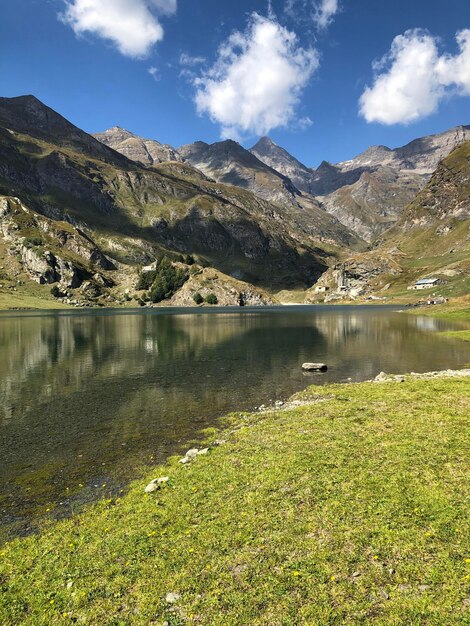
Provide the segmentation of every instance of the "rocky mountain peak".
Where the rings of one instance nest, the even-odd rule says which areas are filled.
[[[310,180],[312,175],[311,170],[293,156],[286,150],[275,143],[270,137],[264,136],[251,148],[250,152],[268,166],[274,169],[291,180],[299,190],[309,193],[311,192]]]
[[[54,110],[43,103],[34,96],[27,95],[10,98],[0,98],[0,127],[7,128],[18,133],[26,134],[41,140],[52,143],[59,147],[68,148],[102,159],[115,164],[123,163],[122,157],[118,154],[104,146],[98,141],[74,125]]]
[[[184,160],[180,154],[171,146],[166,144],[162,144],[156,140],[146,139],[139,136],[126,129],[115,126],[101,133],[97,133],[93,136],[104,144],[110,147],[130,159],[142,164],[150,166],[163,162],[174,161],[182,162]]]
[[[271,167],[251,151],[247,150],[237,142],[232,140],[226,140],[209,144],[198,142],[181,147],[179,151],[192,165],[214,180],[239,186],[249,190],[264,199],[287,205],[295,204],[299,191],[285,175],[276,168]]]
[[[258,141],[252,148],[253,151],[259,150],[266,149],[278,148],[279,146],[268,136],[262,136]]]

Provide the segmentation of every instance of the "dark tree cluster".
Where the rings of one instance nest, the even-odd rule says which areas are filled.
[[[180,268],[175,268],[167,257],[164,256],[158,259],[155,270],[144,272],[140,275],[136,290],[148,290],[149,294],[149,298],[152,302],[157,303],[170,298],[181,288],[188,279],[188,272]]]

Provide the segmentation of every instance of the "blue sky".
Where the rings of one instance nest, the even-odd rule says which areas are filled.
[[[350,158],[373,144],[401,145],[416,137],[440,131],[459,124],[470,124],[470,30],[470,2],[466,0],[393,0],[340,0],[336,11],[336,0],[272,0],[271,9],[265,1],[171,0],[70,0],[67,7],[65,0],[2,0],[0,8],[0,95],[33,94],[86,131],[97,132],[116,125],[175,146],[197,140],[218,141],[222,135],[235,137],[248,147],[264,132],[308,165],[317,166],[323,159],[335,162]],[[101,5],[99,25],[83,9],[88,3]],[[114,4],[112,17],[106,13],[106,3]],[[331,14],[319,13],[322,1]],[[145,28],[139,26],[140,16],[147,16]],[[384,62],[373,69],[372,64],[381,58]]]

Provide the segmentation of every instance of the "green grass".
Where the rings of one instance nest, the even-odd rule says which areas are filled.
[[[470,295],[452,300],[445,304],[432,306],[419,307],[407,310],[407,313],[418,315],[423,315],[458,321],[470,321]]]
[[[185,467],[172,457],[166,466],[146,471],[124,496],[103,501],[69,520],[50,523],[40,535],[16,540],[5,546],[0,555],[0,623],[4,626],[27,624],[33,626],[66,624],[107,625],[189,624],[220,625],[314,625],[449,626],[469,623],[470,566],[468,480],[470,395],[468,379],[435,379],[402,383],[345,385],[313,387],[297,396],[308,404],[282,411],[259,414],[238,414],[226,420],[224,433],[207,432],[210,441],[219,436],[227,441]],[[143,490],[149,479],[169,475],[170,483],[155,494],[145,495]],[[164,600],[168,592],[181,595],[173,606]]]
[[[439,333],[442,337],[443,336],[447,337],[456,339],[455,338],[468,342],[470,342],[470,330],[465,330],[461,331],[451,331]]]
[[[59,301],[50,294],[50,286],[42,287],[29,281],[25,286],[19,287],[16,292],[12,290],[0,290],[0,311],[4,310],[19,309],[68,309],[72,307]]]

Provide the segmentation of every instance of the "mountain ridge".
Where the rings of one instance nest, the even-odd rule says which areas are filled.
[[[90,136],[35,99],[21,98],[0,100],[0,194],[5,210],[0,219],[0,244],[20,262],[14,268],[44,285],[58,285],[56,293],[76,291],[85,302],[114,302],[125,297],[124,285],[135,300],[141,296],[136,292],[138,270],[163,255],[176,262],[181,255],[194,255],[197,265],[209,267],[261,288],[305,287],[315,281],[327,267],[330,261],[361,241],[313,203],[302,206],[282,206],[262,199],[246,189],[210,180],[188,162],[170,161],[146,166],[128,158]],[[55,222],[61,222],[61,247],[48,234]],[[93,242],[93,256],[85,250],[80,233]],[[109,266],[101,271],[94,262],[101,255],[109,260]],[[70,224],[71,236],[67,235],[66,224]],[[263,173],[269,168],[260,163]],[[281,175],[269,173],[282,181]]]
[[[371,146],[354,158],[334,164],[324,161],[316,168],[309,168],[267,136],[262,137],[248,150],[233,140],[227,140],[211,144],[199,141],[174,149],[179,157],[217,182],[229,183],[249,190],[259,197],[286,207],[314,206],[328,213],[359,237],[370,243],[396,222],[404,208],[422,189],[437,166],[456,146],[470,138],[470,126],[460,125],[442,132],[415,139],[402,146],[392,148],[382,145]],[[114,147],[127,156],[132,156],[115,143]]]

